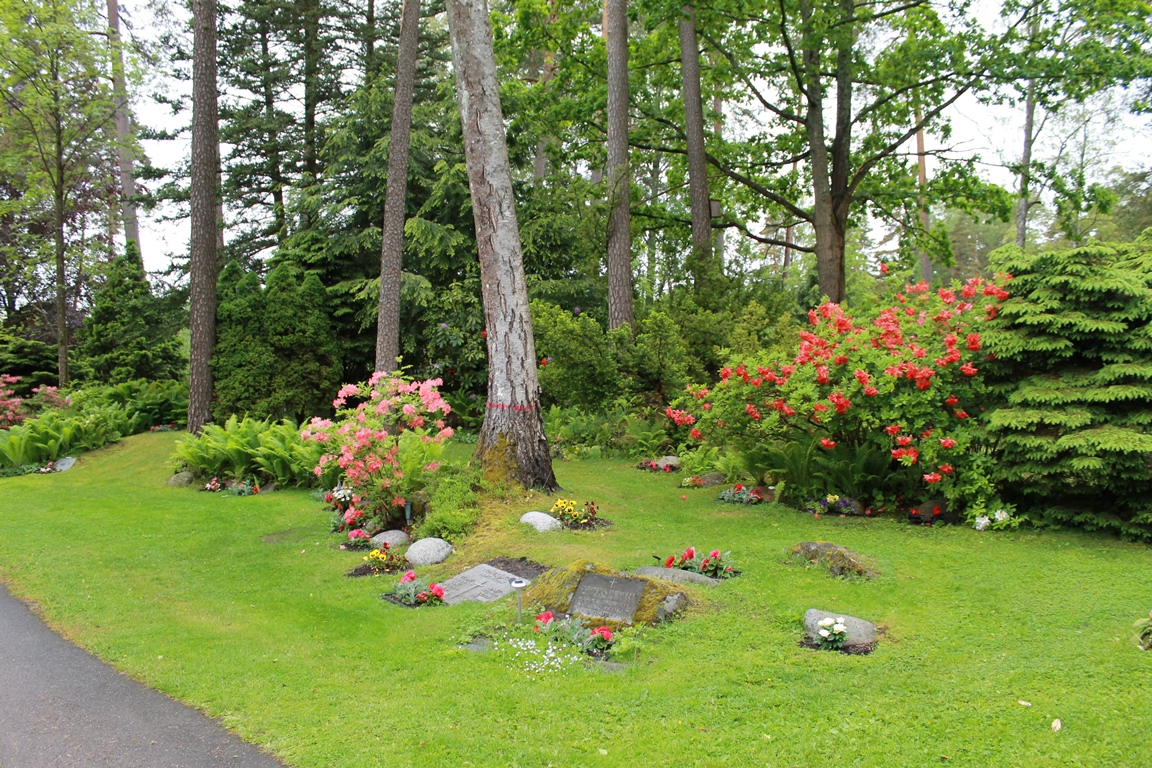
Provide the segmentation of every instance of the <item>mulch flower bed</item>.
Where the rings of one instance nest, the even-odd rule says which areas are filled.
[[[836,650],[840,653],[847,655],[868,655],[874,651],[876,643],[869,643],[867,644],[857,644],[849,646],[844,646]],[[808,638],[805,638],[799,642],[800,647],[816,650],[824,650],[820,644]]]
[[[523,558],[516,558],[496,557],[484,563],[493,567],[513,574],[523,579],[532,580],[548,570],[548,566]]]
[[[568,530],[583,531],[590,531],[611,526],[612,522],[606,519],[596,517],[583,523],[572,523],[561,519],[562,526]]]

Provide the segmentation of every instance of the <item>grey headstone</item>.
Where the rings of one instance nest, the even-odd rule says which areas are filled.
[[[387,530],[374,535],[371,539],[372,544],[379,547],[387,543],[391,549],[411,542],[408,534],[400,530]]]
[[[665,598],[661,606],[665,617],[673,615],[679,612],[685,606],[685,598],[683,593],[676,593]]]
[[[670,466],[672,470],[678,470],[681,466],[681,460],[675,456],[665,456],[655,462],[658,467],[662,470]]]
[[[844,643],[845,647],[875,643],[877,627],[873,623],[841,613],[832,613],[815,609],[809,609],[804,616],[804,621],[806,632],[811,640],[818,643],[818,621],[827,618],[842,619],[847,629],[847,635]]]
[[[521,516],[519,523],[529,525],[539,532],[558,530],[562,528],[560,521],[545,513],[538,511],[530,511]]]
[[[478,653],[482,653],[490,650],[492,643],[490,639],[483,637],[478,637],[467,643],[457,645],[458,648]]]
[[[592,573],[583,576],[575,591],[569,612],[589,618],[610,620],[631,624],[646,586],[646,581],[622,577],[608,577]]]
[[[414,565],[430,565],[442,562],[452,553],[452,545],[446,541],[438,538],[431,537],[418,540],[411,545],[404,556],[408,562]]]
[[[488,603],[499,599],[512,591],[511,581],[517,579],[516,575],[482,563],[441,583],[445,591],[444,602],[450,605],[465,601]]]
[[[174,474],[167,482],[168,485],[174,487],[187,486],[192,484],[194,480],[194,476],[192,472],[185,471]]]
[[[675,568],[668,568],[653,566],[646,566],[635,569],[633,573],[638,576],[661,579],[674,583],[687,584],[696,584],[710,586],[715,586],[719,584],[719,580],[711,578],[703,574]]]
[[[66,471],[71,468],[76,462],[76,458],[72,457],[65,457],[55,461],[55,471],[60,472]]]
[[[710,472],[700,476],[704,488],[726,485],[726,478],[724,474],[719,472]]]

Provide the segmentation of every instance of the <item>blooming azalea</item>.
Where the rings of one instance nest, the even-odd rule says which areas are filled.
[[[837,445],[836,441],[832,440],[829,438],[822,438],[820,441],[820,445],[825,449],[832,449]]]

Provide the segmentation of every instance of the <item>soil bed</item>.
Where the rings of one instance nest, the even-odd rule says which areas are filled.
[[[512,574],[524,579],[531,580],[548,570],[548,566],[523,558],[514,558],[498,557],[488,560],[485,564]]]
[[[847,655],[868,655],[874,651],[876,643],[869,643],[867,644],[857,644],[840,648],[837,652]],[[798,644],[802,647],[817,650],[823,650],[820,645],[810,639],[806,638]]]
[[[606,519],[596,517],[584,523],[569,523],[565,521],[560,521],[565,529],[577,531],[590,531],[611,526],[612,522]]]

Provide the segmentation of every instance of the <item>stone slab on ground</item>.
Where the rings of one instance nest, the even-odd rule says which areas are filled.
[[[679,584],[693,584],[707,586],[715,586],[719,584],[719,580],[707,576],[703,574],[676,568],[669,568],[654,566],[644,566],[634,570],[634,575],[650,578],[655,578]]]
[[[437,564],[444,561],[452,553],[452,546],[449,542],[433,537],[418,540],[411,545],[405,554],[407,561],[413,565],[419,566]]]
[[[60,472],[66,471],[72,468],[77,461],[75,457],[69,457],[64,457],[56,461],[54,465],[55,471]]]
[[[167,486],[176,487],[188,486],[192,484],[194,480],[194,476],[192,472],[185,471],[174,474],[167,482]]]
[[[804,615],[804,622],[806,631],[810,640],[819,643],[818,624],[822,619],[829,618],[842,620],[847,629],[847,635],[844,643],[844,647],[873,645],[876,641],[877,627],[874,623],[841,613],[833,613],[816,609],[808,609]]]
[[[284,768],[284,763],[244,742],[202,713],[141,685],[54,633],[25,606],[0,587],[0,764],[5,768],[141,768],[145,766],[181,766],[185,768],[223,768],[230,765],[248,768]],[[181,664],[180,660],[157,662]]]
[[[374,546],[379,547],[386,543],[391,548],[395,548],[409,543],[411,539],[408,534],[400,530],[387,530],[372,536],[371,541]]]
[[[483,563],[440,583],[445,591],[443,601],[450,606],[465,601],[488,603],[500,599],[512,591],[511,581],[520,578],[516,575]]]
[[[644,580],[619,577],[610,577],[590,573],[583,576],[574,594],[570,613],[586,617],[621,622],[628,624],[632,623],[646,584]]]
[[[525,525],[529,525],[539,532],[544,532],[562,529],[560,521],[550,515],[540,511],[529,511],[521,516],[519,522]]]

